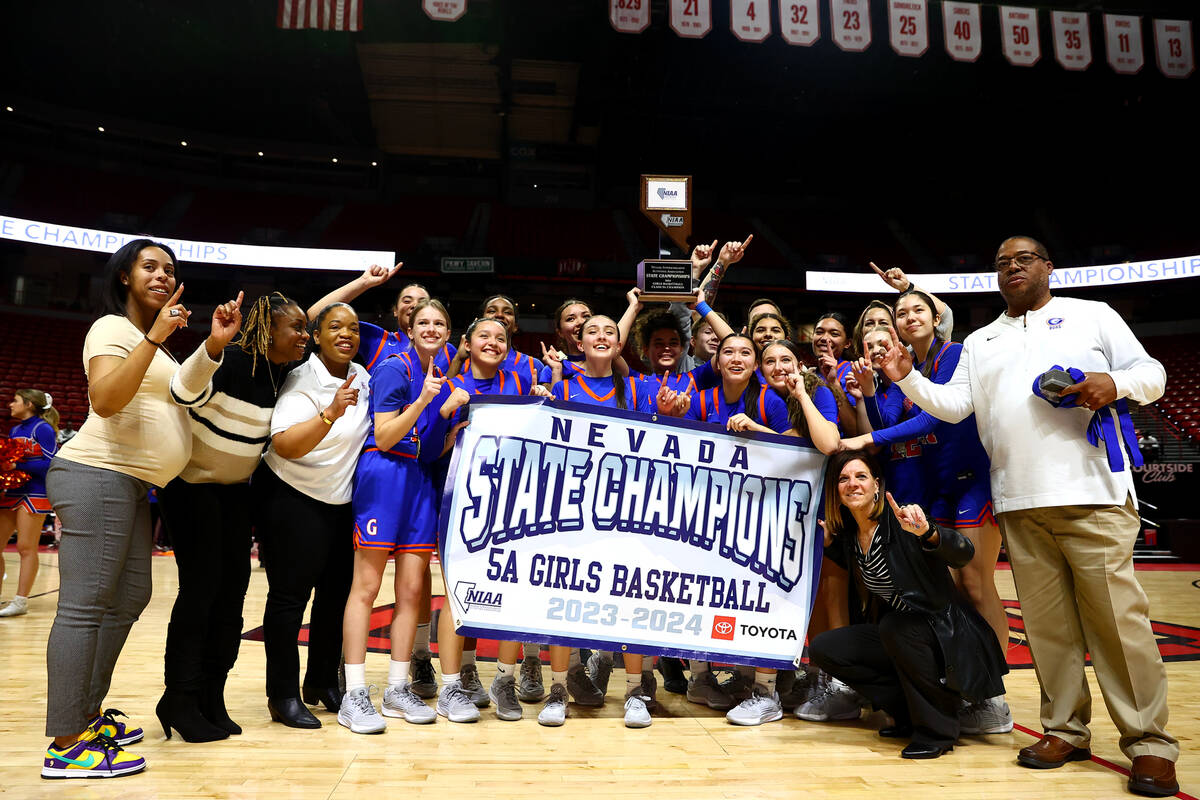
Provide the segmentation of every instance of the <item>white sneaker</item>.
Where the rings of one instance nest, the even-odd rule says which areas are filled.
[[[726,717],[728,722],[736,725],[747,726],[755,726],[780,720],[784,714],[777,691],[767,694],[766,687],[761,684],[755,684],[752,696],[727,712]]]
[[[23,615],[28,612],[28,599],[24,597],[15,596],[6,607],[0,610],[0,617],[7,617]]]
[[[425,704],[413,691],[411,683],[407,683],[402,686],[389,686],[385,691],[383,697],[383,716],[402,718],[413,724],[429,724],[434,722],[437,715],[436,711]]]
[[[652,724],[652,719],[646,704],[645,699],[635,693],[626,698],[625,707],[624,723],[626,728],[646,728]]]
[[[382,733],[387,727],[386,720],[379,714],[369,697],[378,690],[375,685],[348,691],[344,694],[337,716],[338,723],[350,729],[353,733],[364,734],[375,734]]]
[[[810,698],[796,709],[795,716],[799,719],[810,721],[833,721],[858,719],[861,715],[861,699],[857,693],[848,686],[835,678],[825,676],[827,681],[813,693]]]
[[[478,721],[480,717],[478,708],[464,689],[461,682],[456,681],[443,686],[437,702],[437,714],[446,717],[449,721],[459,723],[466,723]]]
[[[560,683],[554,683],[544,705],[538,716],[538,723],[544,726],[556,727],[563,725],[567,716],[567,691],[566,686]]]
[[[1013,719],[1003,694],[979,702],[966,705],[959,711],[960,733],[967,735],[984,735],[1010,733],[1013,729]]]

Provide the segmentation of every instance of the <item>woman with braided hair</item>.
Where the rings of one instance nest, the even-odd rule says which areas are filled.
[[[163,487],[159,496],[175,550],[180,583],[167,634],[165,657],[166,690],[157,711],[167,733],[174,727],[187,742],[222,739],[242,731],[224,709],[225,678],[237,659],[242,627],[242,607],[250,576],[251,505],[248,484],[268,441],[272,411],[288,364],[302,359],[308,339],[305,314],[294,301],[277,292],[260,297],[247,312],[239,339],[225,348],[222,363],[214,375],[206,397],[189,409],[192,443],[190,460],[179,476]]]

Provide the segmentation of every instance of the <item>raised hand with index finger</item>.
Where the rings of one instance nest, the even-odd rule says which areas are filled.
[[[187,326],[187,322],[191,312],[179,302],[185,285],[180,283],[159,312],[146,336],[154,345],[161,345],[175,330]]]
[[[899,381],[908,375],[912,370],[913,366],[912,357],[908,350],[899,340],[894,330],[888,329],[891,341],[885,354],[881,357],[879,366],[891,381]]]
[[[722,246],[718,260],[722,264],[727,267],[741,260],[745,254],[745,250],[750,244],[753,238],[753,234],[751,234],[743,241],[731,241],[727,242]]]
[[[240,291],[236,299],[217,306],[214,310],[211,325],[210,339],[218,350],[229,344],[240,329],[242,318],[240,307],[244,297],[244,292]]]
[[[333,400],[323,415],[330,420],[335,420],[343,416],[348,407],[358,403],[359,390],[353,387],[356,375],[351,365],[348,377],[336,391]]]
[[[870,266],[874,271],[887,285],[900,292],[906,291],[912,284],[902,269],[896,267],[883,271],[873,262],[869,262]]]
[[[886,498],[892,510],[903,529],[913,535],[922,536],[929,530],[929,525],[923,510],[919,505],[913,504],[902,506],[898,505],[891,492],[886,492]]]

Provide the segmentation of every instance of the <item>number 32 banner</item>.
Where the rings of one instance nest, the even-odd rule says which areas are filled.
[[[469,424],[458,436],[441,510],[441,559],[449,606],[459,635],[554,644],[784,668],[798,664],[818,579],[822,540],[816,521],[823,483],[824,456],[787,436],[728,433],[709,425],[587,405],[530,398],[473,398]]]

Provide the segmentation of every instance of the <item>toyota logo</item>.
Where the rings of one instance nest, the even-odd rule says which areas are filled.
[[[717,633],[725,635],[732,633],[734,625],[726,621],[720,621],[714,624],[714,628]]]

